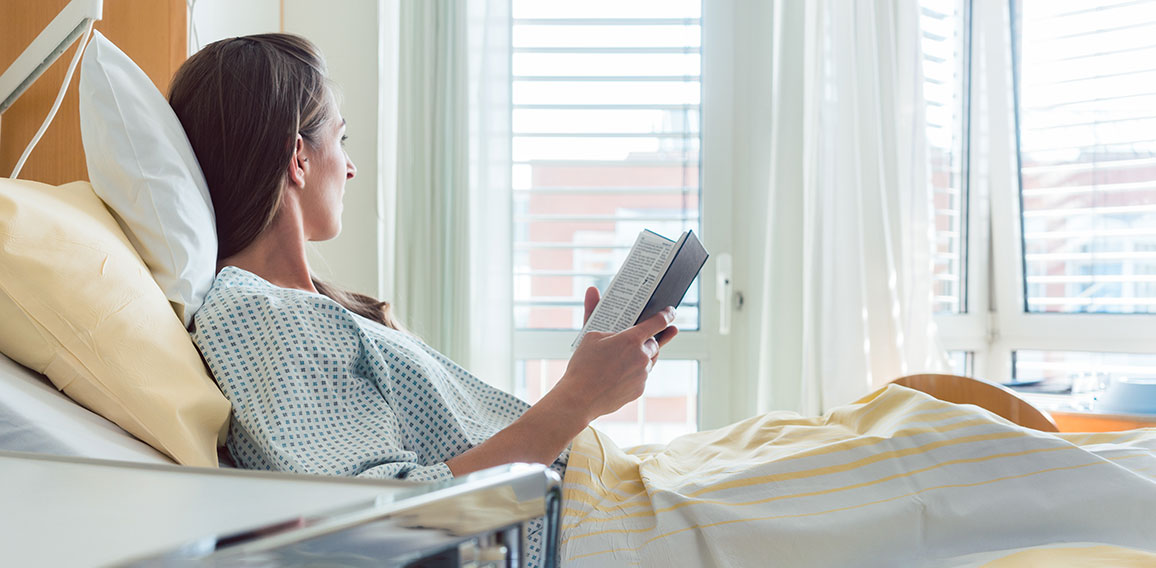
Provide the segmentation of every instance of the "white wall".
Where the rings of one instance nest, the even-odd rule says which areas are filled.
[[[225,37],[282,31],[303,36],[314,42],[325,56],[331,77],[339,86],[342,98],[341,111],[348,124],[347,150],[358,169],[357,176],[346,185],[342,234],[334,240],[313,245],[310,255],[311,266],[319,276],[348,289],[376,296],[387,295],[392,287],[382,278],[389,259],[384,253],[392,250],[392,227],[385,224],[386,201],[392,194],[392,174],[382,176],[383,155],[392,155],[391,116],[385,116],[385,129],[379,128],[383,117],[381,108],[390,108],[388,94],[396,91],[390,75],[397,72],[381,51],[383,28],[387,33],[396,28],[381,24],[382,10],[387,18],[396,11],[396,0],[331,0],[324,2],[305,0],[197,0],[193,15],[200,46]]]
[[[195,34],[193,29],[188,35],[190,55],[208,43],[224,38],[261,33],[280,32],[280,12],[281,0],[246,0],[239,2],[235,0],[196,0],[192,12],[190,20],[194,24]]]

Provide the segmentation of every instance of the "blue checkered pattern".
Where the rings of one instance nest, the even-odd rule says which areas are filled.
[[[303,291],[278,287],[242,269],[228,266],[221,271],[195,319],[194,340],[234,411],[227,446],[239,467],[325,475],[388,478],[420,482],[446,480],[453,476],[444,462],[478,444],[512,423],[529,407],[525,402],[486,384],[415,337],[358,316],[327,297]],[[541,551],[536,533],[530,540],[529,559],[537,566]],[[564,453],[551,467],[562,476],[569,453]]]

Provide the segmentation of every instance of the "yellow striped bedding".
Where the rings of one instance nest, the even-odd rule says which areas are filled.
[[[683,436],[664,447],[647,446],[623,451],[595,429],[587,429],[574,442],[564,481],[561,553],[564,566],[879,566],[982,565],[951,562],[984,552],[1014,551],[1061,542],[1096,543],[1113,549],[1156,552],[1156,429],[1100,434],[1048,434],[1022,428],[976,407],[948,404],[913,390],[891,385],[858,402],[814,418],[778,412],[746,420],[726,428]]]
[[[1041,546],[1011,551],[999,551],[969,555],[955,558],[927,568],[952,568],[968,566],[980,566],[984,568],[1089,568],[1093,567],[1130,568],[1151,568],[1156,566],[1156,553],[1131,548],[1091,543],[1064,543],[1064,544]]]

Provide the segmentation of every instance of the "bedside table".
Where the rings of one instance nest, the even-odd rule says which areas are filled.
[[[1087,393],[1079,395],[1062,395],[1018,392],[1022,398],[1038,408],[1047,412],[1052,418],[1061,432],[1094,432],[1115,431],[1151,427],[1156,427],[1156,414],[1132,414],[1097,411],[1095,393]]]
[[[545,517],[543,543],[548,565],[554,565],[561,494],[559,476],[543,466],[518,464],[495,468],[444,483],[420,485],[398,482],[133,463],[0,451],[0,547],[4,565],[19,566],[267,566],[341,565],[346,566],[521,566],[524,538],[529,522]]]
[[[1143,428],[1156,427],[1156,415],[1150,414],[1119,414],[1089,411],[1090,412],[1060,411],[1049,411],[1061,432],[1094,432],[1117,431]]]

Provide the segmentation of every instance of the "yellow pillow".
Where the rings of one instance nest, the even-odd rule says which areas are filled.
[[[86,181],[56,187],[33,182],[0,178],[0,350],[15,360],[43,374],[72,399],[113,422],[183,465],[217,466],[216,448],[226,435],[230,406],[209,376],[183,324],[110,213]]]

